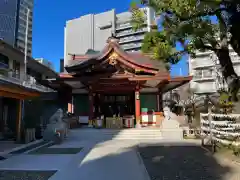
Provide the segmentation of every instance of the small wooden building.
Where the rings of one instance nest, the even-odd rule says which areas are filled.
[[[65,68],[68,73],[60,74],[60,78],[51,81],[52,86],[62,83],[68,84],[71,89],[71,95],[72,99],[68,101],[68,111],[73,113],[81,117],[85,116],[90,120],[102,115],[106,117],[133,115],[135,118],[135,124],[154,124],[154,121],[144,121],[142,117],[151,113],[162,112],[162,94],[185,83],[189,82],[192,77],[179,77],[171,78],[169,73],[162,61],[151,60],[150,57],[138,52],[126,52],[119,46],[119,40],[111,36],[107,41],[106,47],[101,52],[89,51],[83,55],[72,55],[71,63]]]

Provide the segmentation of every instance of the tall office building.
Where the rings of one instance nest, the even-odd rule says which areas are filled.
[[[28,34],[27,42],[28,44],[27,48],[27,52],[31,57],[32,51],[32,32],[33,10],[33,0],[0,0],[0,39],[17,48],[21,51],[24,52],[25,48],[25,43],[26,29],[28,23]],[[29,8],[29,15],[28,22],[27,24],[27,14]]]
[[[117,15],[115,9],[98,14],[91,14],[85,15],[75,19],[67,21],[65,28],[64,51],[64,66],[68,65],[70,58],[69,54],[86,54],[87,50],[92,49],[98,51],[102,50],[106,43],[106,41],[113,33],[120,40],[120,44],[125,51],[139,51],[141,47],[141,42],[143,39],[146,32],[150,31],[150,27],[152,23],[155,19],[155,15],[154,11],[150,8],[146,7],[141,9],[146,13],[144,13],[146,18],[145,27],[136,31],[134,31],[130,23],[131,19],[131,12],[124,12]]]

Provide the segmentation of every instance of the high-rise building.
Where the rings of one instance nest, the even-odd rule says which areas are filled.
[[[32,52],[32,33],[33,11],[33,0],[0,0],[0,39],[17,48],[21,51],[24,52],[25,48],[25,44],[26,30],[28,24],[27,50],[27,54],[31,56]],[[27,19],[28,10],[29,8],[29,15]]]
[[[118,14],[115,11],[115,9],[98,14],[91,14],[85,15],[80,17],[66,22],[65,30],[64,51],[64,65],[66,66],[70,58],[69,54],[84,54],[90,49],[97,51],[100,51],[105,45],[108,38],[114,34],[120,40],[120,44],[125,51],[139,51],[141,47],[141,42],[144,38],[144,34],[149,31],[152,23],[155,19],[155,15],[154,11],[150,8],[146,7],[141,9],[146,13],[144,13],[146,18],[145,27],[136,31],[134,31],[130,23],[131,19],[131,12],[125,12]]]

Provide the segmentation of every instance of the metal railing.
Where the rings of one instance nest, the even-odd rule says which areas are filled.
[[[125,28],[132,27],[131,22],[125,22],[121,23],[117,23],[116,25],[116,29],[120,29]]]
[[[122,43],[132,42],[136,41],[140,41],[144,39],[144,35],[140,36],[132,36],[121,38],[119,43],[121,44]]]
[[[37,82],[34,77],[33,77],[29,75],[28,74],[26,78],[21,78],[20,74],[15,72],[9,71],[9,72],[2,74],[0,74],[0,80],[6,81],[11,83],[15,84],[28,88],[36,90],[42,92],[56,92],[53,89],[46,87],[38,83]]]
[[[147,28],[142,28],[136,31],[132,30],[134,29],[126,30],[125,30],[116,34],[117,37],[120,37],[128,35],[134,35],[134,34],[147,32]]]
[[[125,50],[137,48],[140,48],[142,44],[143,43],[131,43],[123,45],[122,44],[122,48]]]

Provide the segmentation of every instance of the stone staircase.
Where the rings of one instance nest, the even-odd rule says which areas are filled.
[[[158,140],[162,139],[162,134],[159,128],[140,128],[136,129],[127,129],[123,131],[122,131],[113,139],[122,140],[126,139],[133,140]]]
[[[78,131],[78,136],[79,136],[86,140],[158,140],[162,139],[162,137],[161,132],[159,128],[144,128],[120,129],[99,129],[83,128]]]
[[[84,128],[78,129],[77,133],[80,138],[87,140],[95,140],[99,141],[116,140],[183,140],[183,130],[180,126],[179,128],[179,122],[175,119],[177,118],[172,118],[169,120],[163,120],[161,128],[157,127],[132,128],[128,129],[100,129]]]

